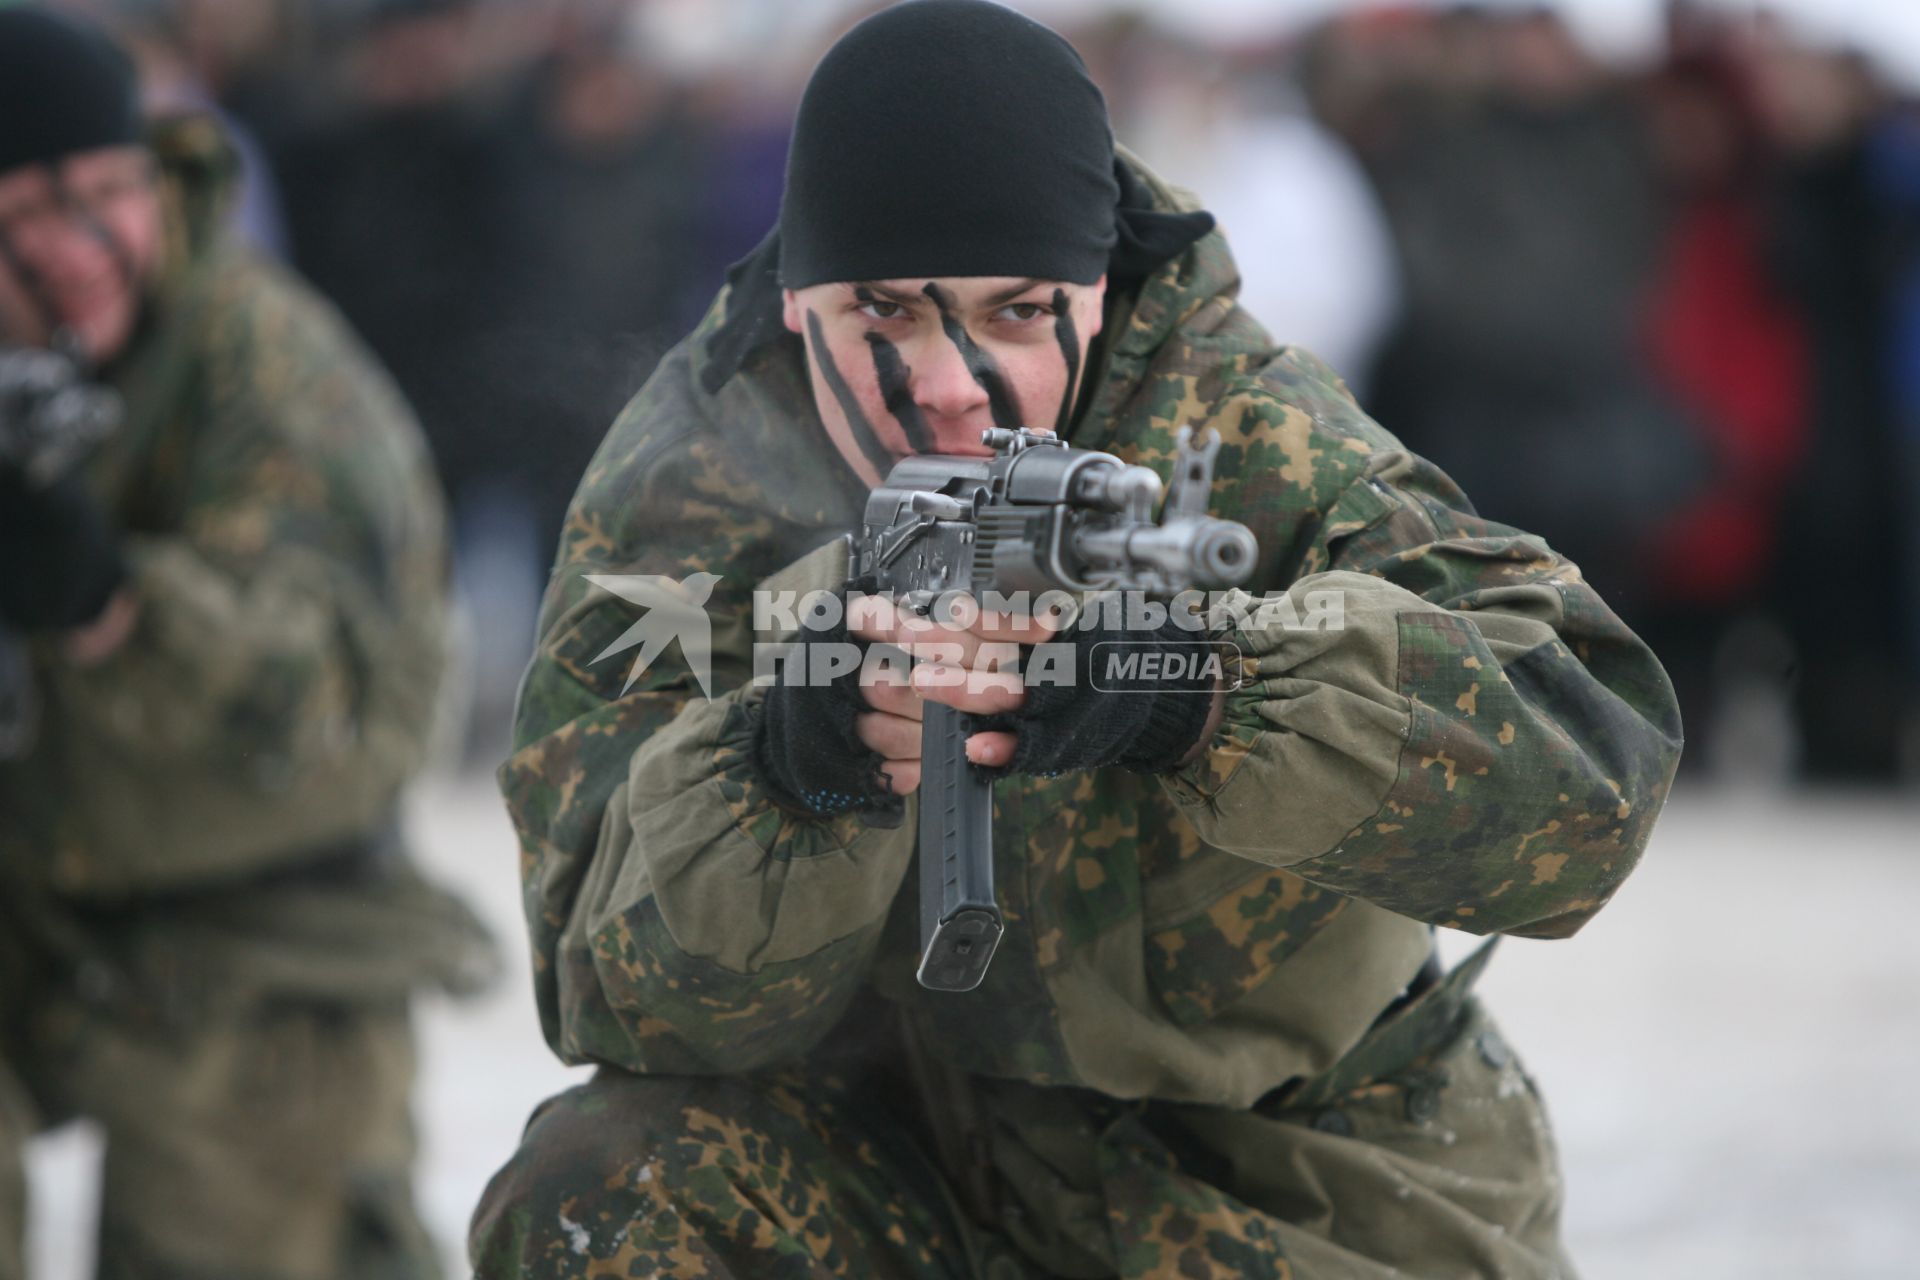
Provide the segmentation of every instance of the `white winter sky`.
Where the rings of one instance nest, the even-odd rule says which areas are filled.
[[[1703,0],[1712,7],[1739,12],[1776,13],[1805,40],[1855,48],[1873,58],[1885,74],[1909,88],[1920,88],[1920,0]],[[1204,39],[1222,41],[1283,35],[1332,13],[1386,7],[1374,0],[1006,0],[1014,7],[1044,21],[1057,23],[1102,12],[1125,10],[1151,13],[1167,27]],[[1546,0],[1566,15],[1571,26],[1597,54],[1630,60],[1652,55],[1658,44],[1664,0]],[[739,0],[736,23],[717,22],[709,0],[656,0],[651,8],[671,26],[698,29],[714,40],[725,28],[781,29],[789,35],[811,27],[816,30],[857,6],[852,0]],[[1535,7],[1541,0],[1479,0],[1486,8]],[[688,23],[675,22],[672,15],[684,11]],[[1413,0],[1440,6],[1447,0]]]
[[[1852,46],[1880,58],[1909,84],[1920,84],[1920,0],[1774,0],[1760,5],[1748,0],[1705,0],[1712,7],[1738,12],[1772,11],[1808,39]],[[1011,0],[1015,7],[1034,13],[1083,13],[1129,7],[1155,13],[1170,26],[1200,36],[1221,39],[1262,35],[1312,22],[1330,13],[1388,6],[1353,0],[1139,0],[1128,7],[1109,0]],[[1629,57],[1653,51],[1659,38],[1665,0],[1548,0],[1598,52]],[[1534,8],[1541,0],[1479,0],[1485,8]],[[1439,8],[1445,0],[1431,0]]]

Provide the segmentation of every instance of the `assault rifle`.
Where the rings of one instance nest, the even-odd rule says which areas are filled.
[[[32,488],[49,487],[79,465],[87,454],[117,428],[122,416],[122,401],[113,391],[84,381],[81,363],[60,351],[0,346],[0,467],[17,471]],[[30,749],[37,733],[39,708],[24,640],[0,626],[0,760],[20,758]]]
[[[944,593],[1024,593],[1125,591],[1170,596],[1200,585],[1233,586],[1253,571],[1258,546],[1246,526],[1207,515],[1218,436],[1196,448],[1187,427],[1179,431],[1177,459],[1160,521],[1152,513],[1162,487],[1157,473],[1105,453],[1071,447],[1051,435],[995,428],[981,437],[993,456],[920,455],[903,459],[869,499],[851,565],[855,588],[885,595],[923,617]],[[992,782],[971,769],[964,753],[971,718],[931,700],[925,704],[919,814],[920,984],[933,990],[970,991],[980,983],[1004,928],[995,895],[992,860]]]

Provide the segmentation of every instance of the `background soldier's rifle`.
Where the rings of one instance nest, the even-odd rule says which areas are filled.
[[[1123,591],[1169,596],[1196,586],[1237,586],[1253,569],[1258,548],[1247,527],[1207,515],[1217,436],[1196,448],[1184,427],[1161,521],[1152,518],[1162,483],[1153,471],[1031,431],[987,430],[982,441],[996,452],[990,457],[923,455],[903,459],[870,497],[852,565],[852,581],[859,590],[888,594],[906,608],[924,615],[944,593],[1023,593]],[[972,728],[967,715],[932,701],[925,703],[920,794],[919,855],[922,954],[917,979],[929,989],[969,991],[982,980],[1003,928],[994,890],[992,859],[992,782],[970,768],[963,748]]]
[[[118,427],[122,414],[121,400],[113,391],[85,382],[80,363],[60,352],[34,348],[0,347],[0,467],[17,471],[29,486],[42,489],[55,483],[79,465],[87,454]],[[0,625],[0,760],[19,758],[29,750],[37,734],[39,707],[24,639]]]

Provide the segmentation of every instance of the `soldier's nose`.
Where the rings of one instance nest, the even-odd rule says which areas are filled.
[[[937,419],[958,419],[986,406],[990,400],[986,390],[974,376],[958,348],[943,338],[927,344],[914,361],[911,388],[914,401],[926,414]]]

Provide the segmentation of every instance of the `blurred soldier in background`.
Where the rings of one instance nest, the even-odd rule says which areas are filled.
[[[99,1274],[110,1277],[422,1278],[439,1272],[411,1202],[410,993],[427,982],[465,991],[486,980],[491,948],[466,908],[416,876],[395,827],[399,789],[421,763],[443,654],[443,514],[424,449],[400,399],[336,316],[295,281],[237,249],[222,232],[233,159],[206,118],[142,126],[130,62],[99,33],[26,5],[0,9],[0,330],[16,385],[0,392],[0,625],[25,641],[35,717],[14,727],[12,757],[0,762],[0,1277],[22,1272],[23,1145],[35,1130],[82,1114],[106,1133]],[[117,428],[81,459],[47,427],[75,397],[125,409]]]
[[[1275,340],[1235,302],[1237,268],[1210,216],[1114,145],[1103,100],[1075,51],[1048,29],[982,0],[913,0],[868,18],[827,53],[801,101],[779,225],[612,427],[571,510],[501,784],[519,831],[543,1029],[562,1058],[602,1066],[594,1081],[546,1103],[476,1212],[471,1255],[481,1277],[1301,1277],[1564,1275],[1557,1157],[1533,1086],[1470,991],[1488,950],[1442,976],[1429,927],[1564,938],[1598,911],[1633,867],[1659,813],[1680,751],[1672,692],[1657,662],[1569,563],[1533,536],[1475,517],[1454,483],[1371,421],[1321,360]],[[844,535],[894,461],[912,453],[979,454],[988,427],[1032,426],[1168,473],[1178,427],[1220,433],[1213,509],[1254,529],[1261,551],[1249,591],[1295,610],[1317,589],[1341,592],[1345,625],[1319,632],[1254,621],[1233,632],[1258,669],[1248,687],[1010,689],[845,676],[825,686],[753,683],[754,590],[845,588]],[[906,885],[917,834],[901,799],[920,784],[923,696],[987,716],[967,754],[998,778],[995,869],[1008,930],[981,987],[956,993],[918,986],[918,895]],[[585,574],[708,575],[716,695],[689,660],[607,661],[637,629],[631,611]]]

